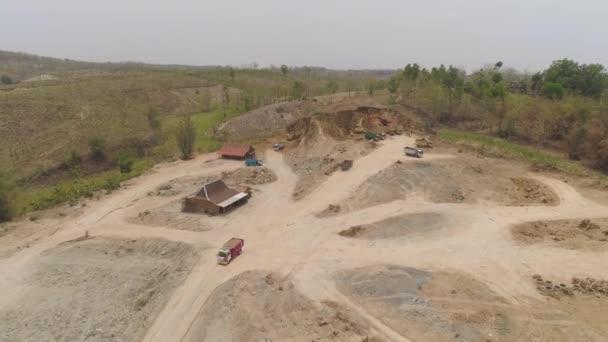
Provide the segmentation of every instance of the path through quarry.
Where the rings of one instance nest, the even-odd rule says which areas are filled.
[[[214,177],[242,167],[242,162],[216,159],[215,155],[203,155],[193,160],[156,166],[151,173],[130,181],[124,188],[89,203],[80,214],[53,220],[40,219],[35,239],[24,249],[10,232],[0,238],[0,249],[15,251],[0,260],[0,330],[11,332],[0,341],[64,340],[219,341],[245,340],[302,341],[393,341],[452,340],[482,341],[525,340],[554,341],[582,340],[600,341],[608,339],[608,331],[597,317],[608,315],[608,296],[573,295],[556,300],[539,291],[532,276],[538,274],[559,284],[573,277],[608,279],[608,246],[591,250],[563,249],[547,244],[524,244],[513,238],[510,228],[527,222],[566,220],[599,220],[608,216],[608,208],[584,197],[574,187],[556,178],[536,173],[515,174],[548,187],[559,199],[551,203],[511,206],[487,196],[480,200],[432,202],[421,187],[407,196],[336,212],[328,216],[318,215],[330,206],[355,200],[362,184],[396,164],[407,165],[420,162],[403,156],[403,146],[412,145],[414,137],[394,136],[380,142],[376,148],[356,160],[351,170],[335,172],[305,197],[294,201],[292,193],[299,178],[284,161],[282,152],[265,151],[264,166],[277,175],[274,182],[256,185],[249,203],[224,216],[203,218],[208,228],[203,231],[173,229],[171,225],[138,224],[132,218],[148,210],[180,200],[185,194],[150,195],[166,182],[190,177]],[[85,312],[88,301],[74,303],[83,310],[70,310],[62,304],[76,300],[69,289],[76,289],[98,304],[115,288],[123,288],[121,299],[113,304],[119,318],[101,320],[95,310],[109,310],[98,305]],[[232,236],[245,239],[245,253],[227,266],[216,265],[215,253],[219,247]],[[460,154],[426,151],[424,163],[458,163]],[[38,326],[25,325],[19,318],[29,316],[38,307],[49,308],[36,314]],[[368,228],[367,235],[344,236],[339,233],[356,226]],[[65,328],[50,332],[43,329],[51,322]],[[111,279],[107,282],[79,282],[83,279]],[[146,278],[149,273],[160,274],[156,282]],[[54,290],[42,287],[40,281],[51,283]],[[427,228],[424,217],[436,218]],[[133,272],[127,280],[116,275]]]

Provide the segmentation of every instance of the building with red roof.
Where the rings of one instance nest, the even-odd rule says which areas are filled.
[[[254,150],[251,145],[241,144],[224,144],[221,150],[220,149],[217,153],[221,155],[222,157],[227,158],[245,159],[254,155]]]

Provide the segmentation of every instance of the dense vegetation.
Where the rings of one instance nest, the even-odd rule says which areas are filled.
[[[573,160],[583,159],[598,169],[608,171],[608,76],[604,67],[598,64],[582,65],[570,60],[565,59],[553,62],[547,70],[531,75],[519,73],[511,69],[505,70],[502,62],[469,74],[453,66],[422,69],[417,64],[409,64],[400,72],[388,81],[387,88],[393,95],[392,99],[428,113],[433,124],[442,124],[467,130],[494,135],[508,139],[531,143],[563,151]]]

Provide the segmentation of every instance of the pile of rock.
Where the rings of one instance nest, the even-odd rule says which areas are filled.
[[[539,293],[556,298],[563,296],[572,296],[576,293],[587,295],[608,296],[608,281],[604,280],[599,280],[587,277],[588,278],[579,278],[573,277],[571,281],[571,285],[567,285],[563,283],[556,284],[549,280],[545,280],[539,275],[534,275],[531,277],[535,280]]]

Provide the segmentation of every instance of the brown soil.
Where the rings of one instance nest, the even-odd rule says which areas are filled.
[[[302,295],[289,280],[278,274],[259,271],[246,271],[229,280],[215,289],[194,321],[184,341],[204,341],[213,340],[221,336],[223,341],[360,341],[369,335],[365,322],[354,316],[336,302],[324,301],[318,305]]]
[[[220,128],[220,133],[227,136],[228,139],[239,140],[257,138],[268,138],[282,131],[289,125],[301,118],[310,116],[318,107],[316,102],[306,100],[304,101],[292,101],[273,104],[253,110],[229,121]]]
[[[528,244],[544,244],[562,248],[584,250],[606,250],[608,247],[608,217],[603,219],[585,220],[569,220],[539,221],[529,222],[513,226],[511,231],[515,240],[521,243]]]
[[[147,331],[146,326],[152,323],[174,290],[189,273],[195,259],[194,250],[189,246],[163,240],[136,240],[82,239],[61,245],[44,253],[29,278],[28,288],[12,301],[20,304],[0,311],[0,329],[3,341],[139,341]]]
[[[293,198],[298,201],[312,192],[330,176],[336,172],[348,172],[349,168],[342,170],[342,165],[345,161],[352,162],[352,167],[357,168],[357,159],[370,153],[374,148],[374,144],[360,138],[339,140],[327,135],[319,122],[315,120],[309,119],[299,121],[301,132],[298,142],[287,146],[285,153],[287,162],[299,178],[293,191]]]
[[[174,201],[166,205],[141,212],[135,217],[128,219],[130,223],[140,224],[157,227],[164,227],[172,229],[195,231],[207,231],[213,228],[209,223],[209,219],[207,215],[187,213],[182,212],[182,199]]]
[[[267,168],[263,167],[247,167],[243,168],[240,168],[233,171],[223,172],[221,177],[224,182],[228,185],[258,185],[270,183],[276,181],[277,177],[273,171]]]
[[[387,239],[426,233],[439,230],[445,225],[446,220],[442,215],[435,213],[419,213],[415,214],[407,214],[394,217],[370,224],[350,227],[349,229],[340,232],[339,235],[347,237],[353,237],[367,239]]]
[[[553,191],[543,184],[530,178],[521,177],[524,166],[516,163],[486,158],[481,159],[470,155],[460,154],[458,158],[428,162],[423,160],[404,163],[397,163],[370,178],[355,191],[356,195],[340,204],[348,210],[355,210],[369,207],[414,196],[421,196],[429,201],[437,203],[465,203],[492,202],[509,206],[546,205],[555,205],[559,204],[559,198]]]
[[[339,290],[367,311],[375,315],[385,324],[403,336],[415,341],[515,341],[522,340],[555,341],[601,341],[607,329],[602,321],[608,311],[607,301],[602,296],[601,302],[590,302],[589,295],[578,301],[570,297],[563,301],[552,300],[546,303],[533,300],[524,304],[512,304],[496,294],[484,284],[464,274],[441,272],[429,273],[410,268],[386,265],[365,267],[341,273],[338,277]]]

